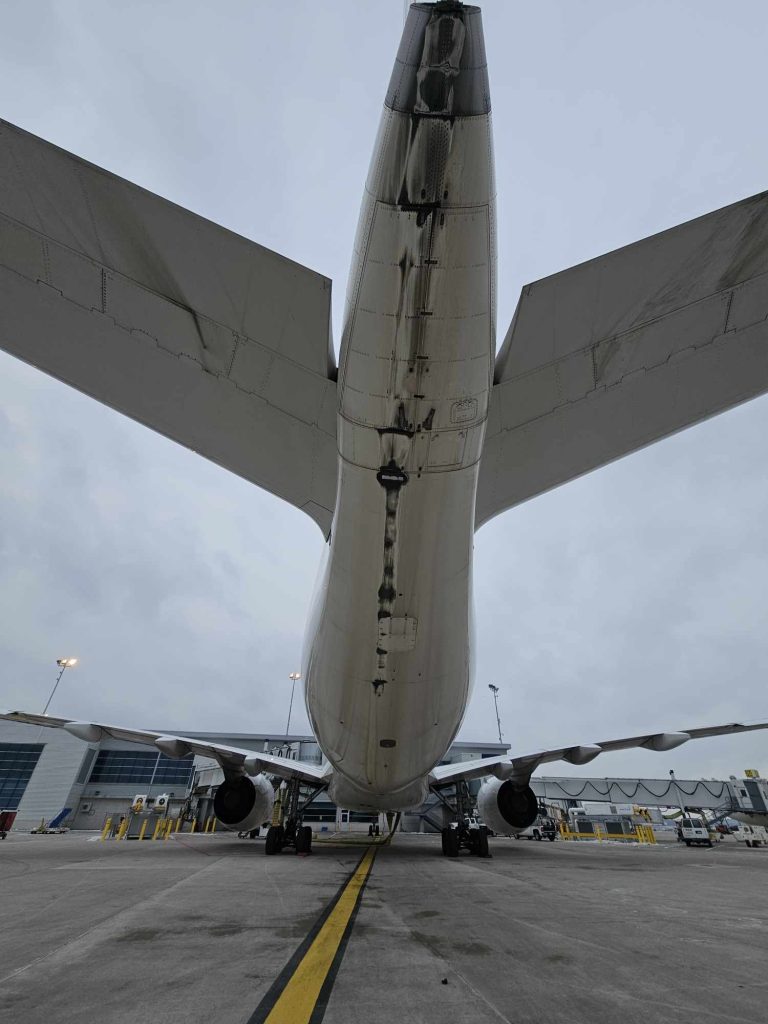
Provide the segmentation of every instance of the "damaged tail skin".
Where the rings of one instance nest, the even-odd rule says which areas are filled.
[[[446,2],[411,5],[389,85],[362,204],[348,286],[339,370],[339,476],[335,518],[308,634],[305,659],[307,710],[321,745],[337,771],[336,798],[345,806],[398,808],[419,803],[426,775],[441,758],[458,730],[472,680],[467,640],[472,627],[471,585],[475,495],[492,379],[495,332],[495,263],[494,182],[488,82],[480,10],[474,6]]]

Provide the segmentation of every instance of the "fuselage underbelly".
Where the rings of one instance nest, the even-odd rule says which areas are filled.
[[[349,281],[339,367],[339,476],[335,516],[306,638],[304,673],[308,713],[319,742],[335,769],[331,796],[343,806],[397,809],[418,804],[424,796],[426,775],[445,754],[461,723],[471,687],[471,585],[475,494],[491,385],[495,331],[495,252],[493,164],[487,74],[479,9],[464,6],[417,4],[411,8],[390,84],[363,200]]]

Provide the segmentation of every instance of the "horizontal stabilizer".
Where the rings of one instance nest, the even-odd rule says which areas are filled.
[[[16,356],[303,509],[328,533],[336,491],[336,384],[330,337],[330,280],[0,120],[0,347]]]
[[[517,504],[767,391],[768,385],[768,193],[764,193],[524,287],[512,324],[498,355],[478,487],[476,526]]]

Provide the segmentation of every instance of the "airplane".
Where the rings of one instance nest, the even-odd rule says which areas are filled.
[[[105,737],[152,744],[172,758],[196,753],[217,760],[225,773],[213,807],[221,823],[241,832],[272,818],[276,780],[284,780],[278,822],[267,831],[266,853],[310,849],[311,833],[301,814],[320,790],[343,808],[397,813],[421,805],[431,789],[452,807],[459,827],[442,832],[442,853],[488,855],[487,831],[463,828],[472,801],[468,783],[482,778],[476,806],[493,832],[514,835],[534,821],[539,809],[529,781],[538,766],[558,760],[582,766],[604,752],[640,747],[664,752],[692,739],[768,728],[768,722],[684,729],[442,765],[469,701],[473,672],[472,561],[474,531],[509,508],[767,391],[768,194],[763,193],[527,286],[496,356],[495,193],[488,78],[480,8],[451,0],[411,4],[396,55],[364,193],[349,280],[338,366],[331,341],[330,280],[8,124],[0,121],[0,343],[3,349],[299,507],[319,525],[325,539],[322,567],[305,638],[302,670],[308,716],[326,762],[322,767],[182,736],[17,712],[3,718],[63,729],[89,743]]]

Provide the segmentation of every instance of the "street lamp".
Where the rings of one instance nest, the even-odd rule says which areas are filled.
[[[488,688],[492,691],[494,702],[497,721],[499,743],[502,744],[503,742],[498,706],[498,700],[497,696],[500,688],[492,684],[488,684]]]
[[[289,732],[293,701],[296,681],[300,679],[301,675],[297,672],[289,673],[289,677],[292,681],[291,699],[290,700],[287,724],[286,729],[286,739],[290,733]]]
[[[65,670],[76,665],[79,659],[70,657],[57,659],[56,663],[60,668],[57,678],[47,702],[43,710],[42,714],[45,715],[54,695]]]

